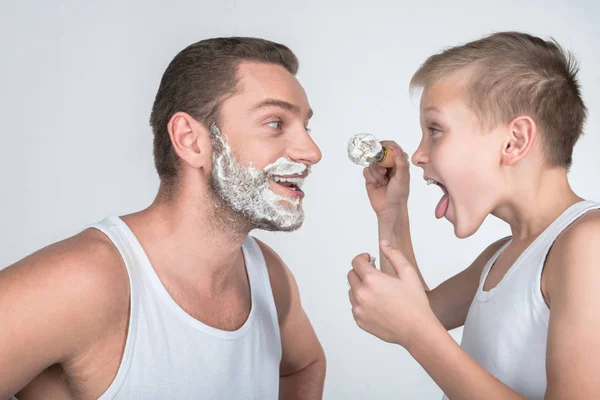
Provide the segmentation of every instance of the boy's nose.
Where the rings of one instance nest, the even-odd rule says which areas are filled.
[[[423,167],[429,160],[428,155],[424,146],[422,141],[419,146],[413,155],[411,159],[412,162],[415,166],[423,168]]]

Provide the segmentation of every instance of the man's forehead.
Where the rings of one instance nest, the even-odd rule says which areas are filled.
[[[239,65],[237,73],[238,81],[240,87],[249,90],[255,90],[260,88],[264,90],[284,90],[288,88],[292,88],[296,89],[301,86],[294,75],[293,75],[282,66],[277,64],[255,63],[244,62]]]
[[[297,80],[295,76],[290,73],[282,66],[276,65],[253,63],[242,63],[238,72],[238,95],[246,102],[251,112],[268,107],[278,107],[297,114],[312,114],[305,91]]]

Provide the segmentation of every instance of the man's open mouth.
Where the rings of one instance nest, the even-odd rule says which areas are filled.
[[[271,176],[270,178],[281,190],[281,194],[289,197],[302,199],[305,195],[303,191],[300,189],[303,184],[307,174],[300,174],[302,175],[280,176]]]

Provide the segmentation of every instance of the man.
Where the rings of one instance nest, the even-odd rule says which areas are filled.
[[[18,400],[40,398],[67,399],[193,398],[214,399],[314,399],[322,397],[325,368],[324,352],[300,304],[297,286],[291,273],[273,250],[248,235],[251,230],[291,231],[300,227],[303,220],[301,184],[322,155],[309,135],[307,125],[312,113],[304,90],[294,76],[299,64],[294,54],[283,45],[255,38],[219,38],[205,40],[187,47],[174,58],[162,78],[150,119],[154,135],[154,160],[161,182],[157,197],[148,209],[121,218],[112,216],[73,237],[46,247],[0,272],[0,399],[16,394]]]

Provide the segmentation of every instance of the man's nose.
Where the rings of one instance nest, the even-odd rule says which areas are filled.
[[[319,162],[322,158],[322,154],[319,148],[310,135],[305,130],[296,136],[289,152],[289,156],[292,160],[303,163],[310,166]]]

